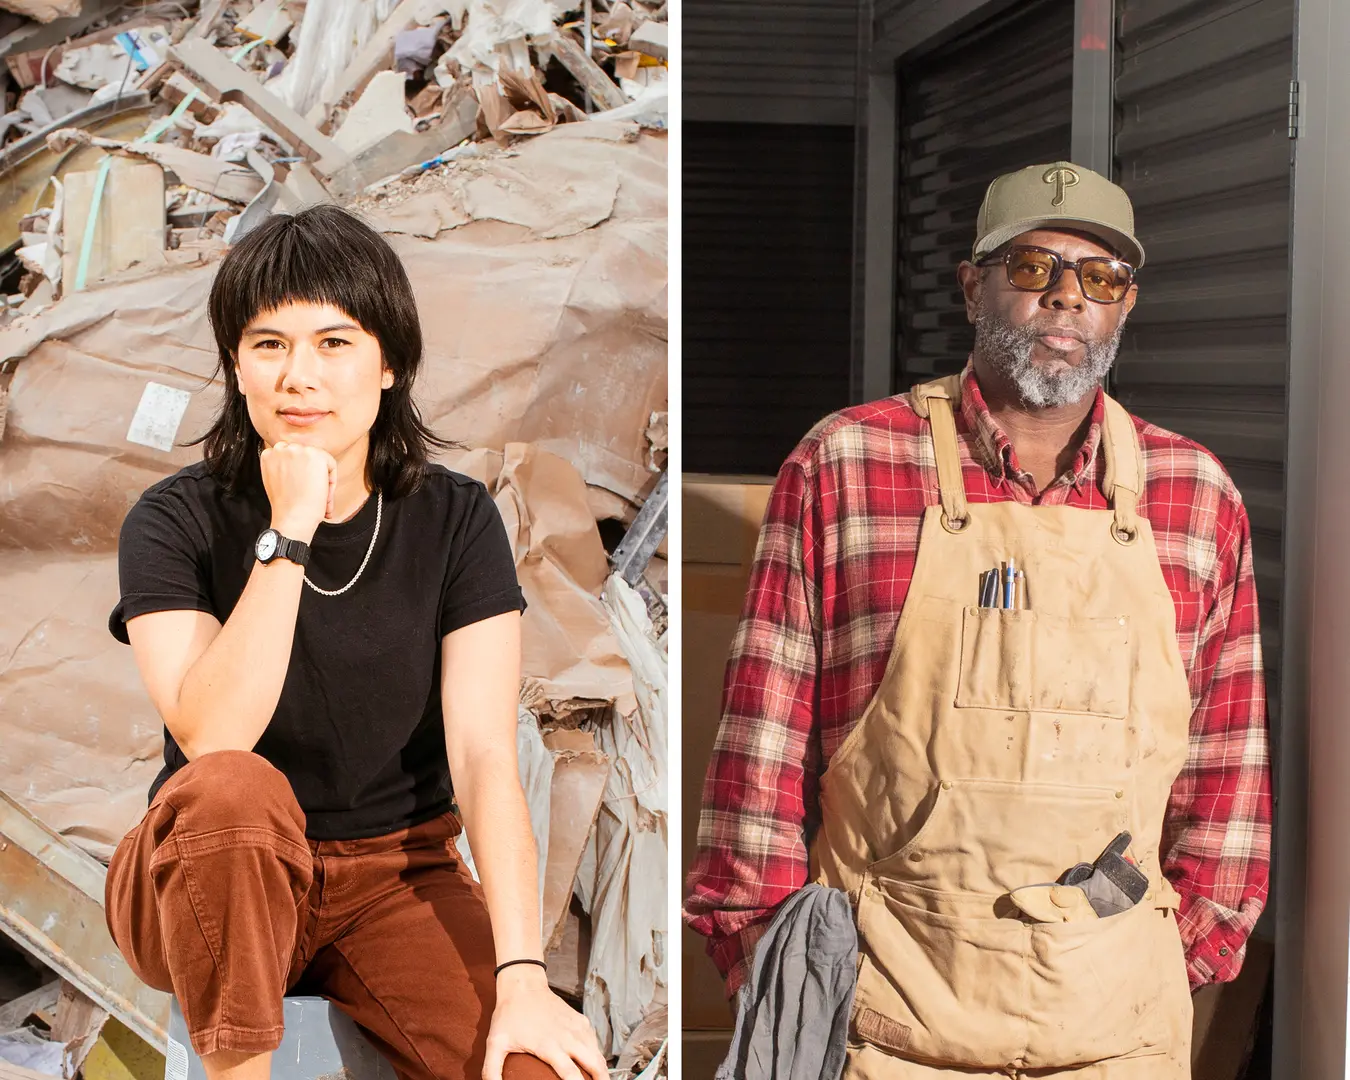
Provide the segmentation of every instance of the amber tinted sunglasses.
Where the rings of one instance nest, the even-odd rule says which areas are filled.
[[[1035,246],[1015,245],[1000,255],[990,255],[976,264],[981,267],[1002,263],[1005,267],[1008,282],[1013,287],[1023,291],[1042,292],[1054,286],[1065,269],[1076,271],[1082,295],[1096,303],[1111,304],[1122,301],[1134,281],[1135,269],[1125,262],[1105,257],[1088,257],[1075,262],[1066,261],[1060,253]]]

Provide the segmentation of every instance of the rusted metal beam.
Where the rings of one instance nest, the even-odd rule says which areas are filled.
[[[127,965],[108,933],[103,903],[106,867],[37,820],[13,800],[0,791],[0,930],[162,1053],[166,1052],[169,996],[142,983]]]

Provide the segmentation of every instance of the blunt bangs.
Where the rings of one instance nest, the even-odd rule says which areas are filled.
[[[250,421],[234,367],[244,329],[260,315],[292,303],[328,304],[342,311],[378,341],[385,366],[394,373],[394,386],[384,391],[371,433],[366,481],[392,499],[417,489],[433,449],[459,445],[436,436],[424,423],[412,398],[413,383],[422,360],[423,340],[413,291],[401,261],[384,238],[354,215],[334,205],[318,205],[291,215],[273,215],[241,238],[223,258],[209,293],[208,314],[218,349],[217,375],[223,379],[226,394],[212,427],[199,440],[210,469],[235,492],[256,474],[256,458],[263,445]]]

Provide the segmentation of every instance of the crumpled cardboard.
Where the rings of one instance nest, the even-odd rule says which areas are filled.
[[[573,462],[588,483],[634,502],[652,481],[645,430],[651,413],[666,408],[666,303],[665,138],[644,135],[635,142],[565,138],[556,152],[545,145],[577,125],[566,125],[528,145],[543,159],[503,154],[475,163],[475,179],[487,185],[530,168],[548,172],[550,155],[576,153],[610,163],[620,176],[612,210],[603,221],[555,239],[540,238],[530,225],[484,218],[427,239],[391,233],[417,293],[425,335],[425,361],[418,383],[423,415],[438,432],[469,446],[502,449],[508,441],[532,442]],[[206,430],[218,402],[218,389],[209,383],[216,351],[203,310],[214,266],[174,270],[76,293],[0,331],[0,358],[21,357],[10,390],[7,426],[0,448],[0,547],[75,552],[112,551],[124,515],[146,487],[200,456],[197,448],[158,449],[126,440],[148,382],[191,393],[174,435],[179,443]],[[560,215],[539,215],[545,232],[571,210],[559,200]],[[357,207],[376,220],[376,206]]]
[[[6,659],[0,667],[0,787],[51,827],[106,862],[117,840],[144,814],[147,790],[162,764],[162,725],[144,690],[128,647],[117,642],[107,631],[107,616],[119,597],[115,554],[82,555],[7,551],[0,564],[0,656]]]
[[[444,455],[443,461],[488,483],[516,548],[520,580],[530,606],[524,621],[524,666],[531,708],[543,717],[597,713],[634,698],[632,674],[600,598],[608,570],[594,509],[631,507],[654,482],[647,431],[652,415],[666,409],[666,272],[665,139],[598,124],[593,139],[567,134],[567,124],[529,144],[531,154],[492,153],[474,164],[477,179],[525,175],[571,153],[612,166],[619,179],[607,217],[563,235],[540,236],[570,212],[564,198],[534,219],[481,216],[430,238],[391,233],[418,295],[427,348],[418,393],[424,416],[438,432],[477,450]],[[162,726],[140,682],[130,651],[109,635],[105,621],[117,599],[116,540],[125,513],[147,487],[199,457],[200,450],[177,445],[207,428],[219,397],[210,379],[216,353],[203,308],[214,267],[209,264],[99,285],[56,302],[0,331],[0,360],[17,358],[0,452],[0,768],[0,786],[55,829],[106,861],[120,836],[143,815],[147,790],[160,765]]]

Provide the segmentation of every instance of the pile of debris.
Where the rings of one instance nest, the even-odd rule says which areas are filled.
[[[0,246],[9,252],[0,269],[5,308],[26,311],[114,276],[207,260],[269,213],[334,199],[343,200],[481,152],[480,142],[506,146],[566,124],[602,119],[639,121],[645,128],[665,127],[668,67],[665,0],[503,0],[204,0],[194,17],[181,2],[114,3],[109,0],[2,0],[0,50],[6,61],[0,113]]]
[[[104,864],[120,836],[139,819],[162,750],[162,728],[126,649],[105,628],[117,594],[116,545],[121,519],[146,487],[200,457],[186,440],[204,430],[220,399],[205,301],[220,253],[267,215],[330,199],[348,206],[385,234],[403,259],[419,301],[426,347],[418,403],[434,429],[473,449],[442,460],[488,485],[514,543],[527,610],[518,747],[539,846],[550,982],[596,1024],[619,1077],[665,1072],[667,783],[665,561],[648,524],[664,503],[667,424],[665,9],[647,0],[558,0],[249,0],[125,4],[104,0],[0,0],[0,36],[11,86],[0,122],[0,301],[0,686],[0,929],[40,966],[37,985],[5,991],[0,955],[0,1075],[163,1075],[168,1000],[138,983],[107,940],[100,905]]]

